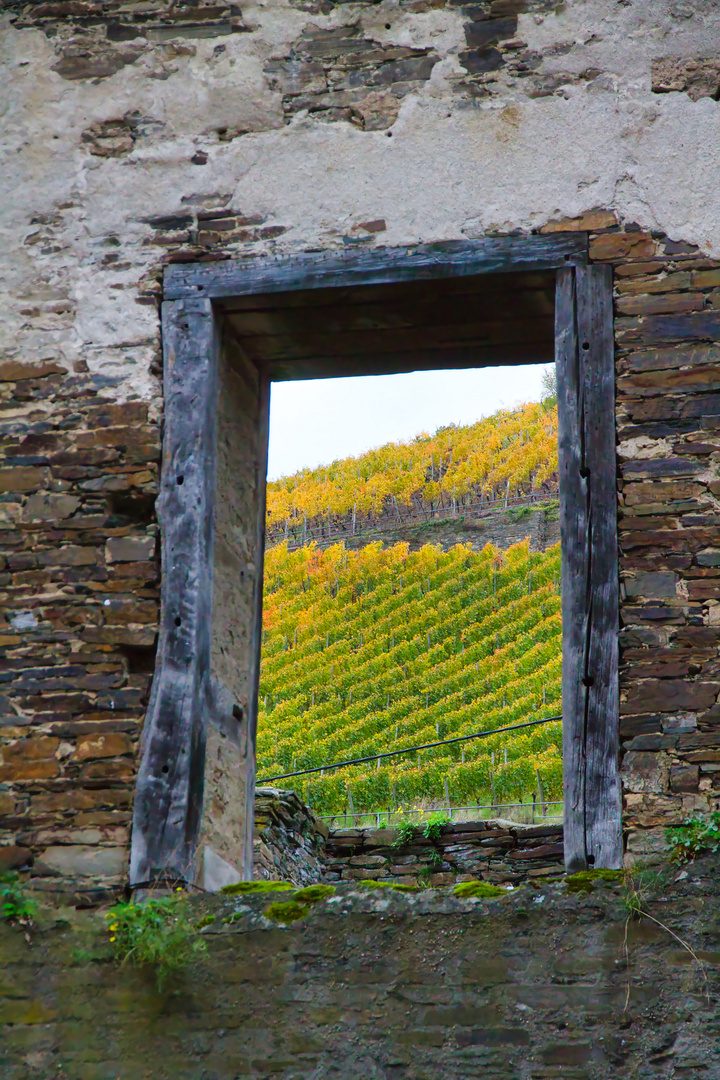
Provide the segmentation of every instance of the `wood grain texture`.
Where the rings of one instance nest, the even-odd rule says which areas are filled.
[[[166,268],[163,294],[169,299],[208,297],[216,298],[304,289],[331,288],[435,279],[485,273],[549,269],[584,261],[587,254],[587,241],[584,234],[551,236],[519,236],[439,243],[409,247],[312,253],[274,259],[250,259],[207,264],[176,264]]]
[[[618,765],[618,619],[617,510],[614,424],[614,365],[611,268],[603,265],[562,269],[558,275],[556,311],[556,358],[558,379],[560,518],[563,549],[562,588],[563,650],[563,740],[566,868],[570,873],[589,868],[620,868],[622,864],[621,798]]]
[[[279,381],[391,374],[424,370],[477,368],[487,366],[508,366],[536,363],[549,364],[554,360],[553,338],[549,335],[544,339],[535,343],[495,346],[485,348],[460,346],[443,349],[421,349],[404,352],[378,352],[354,357],[330,355],[298,359],[269,361],[265,369],[271,381]]]
[[[350,317],[361,316],[363,311],[377,304],[385,306],[390,297],[394,309],[412,308],[417,314],[418,307],[426,310],[428,305],[436,305],[438,301],[450,303],[464,296],[506,296],[509,290],[528,298],[537,293],[550,299],[550,309],[554,311],[555,268],[527,272],[515,271],[509,279],[507,272],[494,273],[478,271],[468,275],[421,280],[395,281],[349,287],[318,288],[308,289],[300,287],[291,291],[241,295],[221,299],[223,310],[252,314],[281,312],[291,319],[294,309],[326,308],[330,307],[351,313]]]
[[[163,303],[164,400],[165,406],[162,479],[157,508],[162,537],[162,596],[160,634],[151,697],[145,723],[134,807],[131,882],[147,881],[158,875],[190,878],[202,805],[205,740],[205,711],[210,696],[210,634],[212,610],[212,568],[217,399],[217,345],[212,305],[206,298]]]
[[[246,772],[244,857],[243,865],[240,869],[245,880],[253,880],[253,848],[257,729],[259,681],[261,659],[262,637],[263,575],[265,540],[266,498],[270,400],[270,379],[265,375],[261,375],[256,457],[257,465],[257,510],[255,544],[257,570],[254,585],[254,619],[251,644],[250,695],[248,710],[248,766]]]

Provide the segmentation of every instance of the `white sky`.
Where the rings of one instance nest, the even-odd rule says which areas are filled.
[[[511,408],[522,402],[540,400],[542,365],[417,372],[404,374],[272,383],[271,398],[268,479],[273,480],[306,467],[313,468],[394,441],[411,439],[423,431],[433,434],[438,427],[451,423],[469,424],[504,407]]]

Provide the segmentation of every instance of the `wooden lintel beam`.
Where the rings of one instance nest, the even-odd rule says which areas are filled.
[[[512,236],[401,247],[336,252],[304,253],[298,255],[204,263],[173,264],[165,270],[164,294],[167,299],[206,297],[214,299],[260,293],[282,292],[297,289],[337,288],[350,286],[415,281],[489,273],[550,269],[585,263],[587,255],[587,239],[584,232],[551,236]]]

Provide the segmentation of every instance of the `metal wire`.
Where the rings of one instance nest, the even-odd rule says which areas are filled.
[[[258,785],[264,784],[293,777],[361,764],[411,752],[462,742],[528,727],[561,720],[563,716],[554,716],[541,719],[458,737],[391,751],[375,755],[324,765],[316,767],[263,778],[256,781]]]

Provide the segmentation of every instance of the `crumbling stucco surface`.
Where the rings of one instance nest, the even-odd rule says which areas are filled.
[[[596,207],[616,210],[619,218],[698,244],[710,254],[720,249],[718,103],[710,97],[652,90],[651,68],[660,59],[716,58],[720,49],[720,8],[697,0],[569,0],[485,0],[462,7],[436,0],[385,0],[378,4],[317,2],[177,5],[157,0],[137,8],[83,0],[77,3],[9,4],[0,19],[4,153],[0,271],[5,292],[3,328],[5,356],[28,364],[45,358],[101,376],[104,391],[116,398],[140,397],[159,407],[157,379],[159,269],[167,256],[168,232],[200,249],[198,212],[229,210],[252,222],[229,250],[250,255],[358,243],[402,244],[529,228]],[[366,232],[361,224],[383,219],[385,232]],[[157,218],[178,219],[158,237]],[[321,44],[310,57],[307,42]]]

